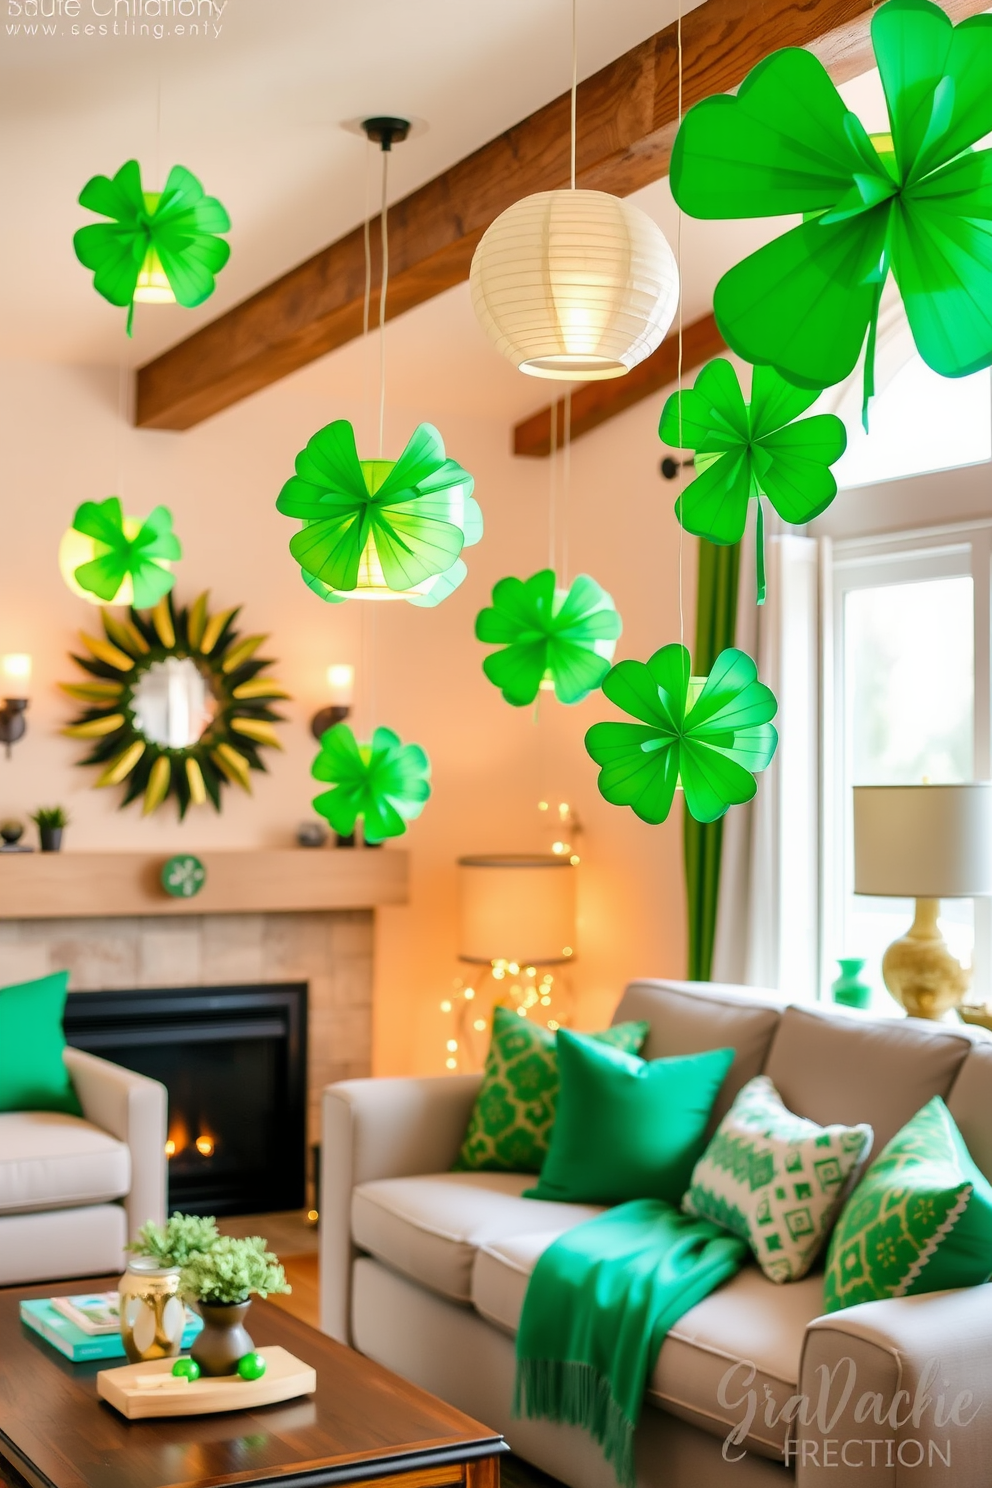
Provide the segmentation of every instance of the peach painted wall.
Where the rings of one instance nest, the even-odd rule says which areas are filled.
[[[316,428],[338,415],[369,423],[367,408],[320,363],[184,435],[135,431],[118,417],[118,375],[103,369],[0,363],[0,652],[26,650],[36,658],[28,736],[0,766],[0,815],[25,815],[40,804],[65,803],[72,813],[68,850],[146,847],[156,851],[283,844],[310,813],[312,741],[307,720],[323,700],[323,674],[330,661],[354,661],[361,680],[358,723],[383,722],[424,745],[433,760],[435,796],[406,839],[413,865],[411,904],[382,912],[377,926],[376,1072],[436,1071],[443,1068],[445,1025],[438,1008],[455,974],[455,858],[462,852],[547,848],[535,804],[540,796],[572,802],[584,822],[576,983],[584,1026],[605,1021],[626,979],[636,974],[679,975],[685,969],[680,814],[652,829],[601,800],[581,739],[587,726],[611,711],[598,696],[571,710],[543,700],[540,716],[508,707],[482,674],[472,623],[496,579],[510,572],[525,576],[548,561],[548,462],[513,460],[506,416],[473,417],[470,396],[439,410],[424,377],[390,403],[385,452],[395,455],[419,418],[440,423],[450,452],[474,473],[488,528],[482,544],[468,555],[469,580],[435,612],[399,605],[321,605],[303,585],[285,547],[292,528],[273,505],[296,452]],[[75,674],[66,654],[79,628],[95,624],[96,613],[64,589],[55,563],[59,538],[78,502],[118,491],[135,515],[162,501],[172,508],[185,551],[176,593],[182,602],[209,586],[216,606],[244,602],[243,625],[272,633],[265,653],[278,658],[277,674],[291,692],[283,754],[271,756],[271,775],[257,778],[252,799],[228,790],[222,816],[204,807],[180,825],[170,804],[149,819],[117,809],[117,792],[90,790],[92,772],[75,766],[83,749],[57,732],[72,710],[55,685]],[[618,654],[642,657],[679,634],[678,530],[670,510],[674,493],[657,475],[659,398],[630,411],[574,446],[567,520],[569,571],[590,571],[613,595],[626,623]],[[685,631],[691,632],[695,545],[685,540]]]

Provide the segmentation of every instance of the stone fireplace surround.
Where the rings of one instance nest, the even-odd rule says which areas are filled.
[[[373,906],[406,900],[406,856],[393,850],[359,855],[351,874],[346,850],[299,850],[295,853],[238,853],[237,873],[249,876],[244,898],[257,905],[274,898],[279,908],[228,912],[233,890],[217,897],[218,910],[212,910],[206,889],[197,900],[157,902],[148,863],[133,856],[143,886],[132,907],[145,913],[95,914],[101,882],[100,861],[114,860],[112,879],[124,868],[119,854],[63,854],[58,863],[0,861],[0,984],[11,984],[67,968],[73,992],[300,981],[309,983],[308,1142],[319,1141],[320,1092],[329,1082],[370,1074],[373,970]],[[73,914],[51,914],[64,896],[56,890],[44,902],[33,891],[46,875],[62,880],[71,872]],[[234,853],[202,853],[209,881],[230,881]],[[289,909],[286,863],[294,869],[307,868],[306,880],[294,897],[305,907]],[[78,875],[89,875],[94,884],[94,904],[82,904]],[[272,885],[269,892],[259,886],[259,873]]]

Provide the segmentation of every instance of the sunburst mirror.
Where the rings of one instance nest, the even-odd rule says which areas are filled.
[[[273,664],[255,654],[268,637],[259,634],[240,637],[235,627],[239,606],[211,613],[205,592],[187,608],[178,608],[169,593],[150,611],[129,610],[122,616],[102,609],[103,638],[80,633],[87,655],[72,655],[88,680],[61,684],[64,692],[83,704],[79,717],[62,731],[93,746],[81,764],[102,767],[95,787],[123,785],[122,807],[141,797],[143,815],[152,813],[172,794],[176,799],[181,820],[190,806],[210,802],[219,811],[224,784],[233,784],[250,793],[251,771],[265,771],[261,749],[281,746],[275,726],[282,721],[273,706],[289,695],[265,672]]]

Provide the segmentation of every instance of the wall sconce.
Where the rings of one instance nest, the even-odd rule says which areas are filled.
[[[5,743],[7,758],[11,756],[11,745],[22,737],[27,729],[24,715],[27,708],[32,665],[31,655],[15,653],[0,656],[0,683],[3,689],[3,702],[0,708],[0,742]]]
[[[350,714],[353,700],[354,684],[354,666],[347,664],[332,664],[327,671],[329,703],[315,714],[311,721],[311,730],[315,738],[319,741],[328,729],[345,720]]]

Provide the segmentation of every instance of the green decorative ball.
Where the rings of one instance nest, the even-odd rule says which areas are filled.
[[[260,1354],[253,1352],[242,1357],[238,1364],[238,1373],[244,1380],[251,1381],[259,1379],[266,1373],[266,1362]]]
[[[173,1365],[171,1372],[173,1376],[188,1378],[191,1383],[196,1381],[200,1376],[200,1367],[194,1359],[187,1357],[177,1359]]]

